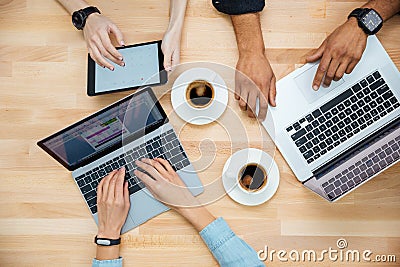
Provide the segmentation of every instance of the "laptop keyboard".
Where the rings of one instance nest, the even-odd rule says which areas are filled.
[[[326,153],[361,131],[381,118],[399,108],[400,104],[382,77],[378,70],[369,75],[328,102],[286,128],[293,141],[308,164],[313,162]]]
[[[128,182],[129,194],[132,194],[144,188],[144,184],[133,173],[137,167],[133,161],[143,158],[163,158],[169,161],[175,171],[177,171],[191,164],[190,163],[176,135],[173,130],[170,130],[154,138],[141,145],[134,148],[96,167],[75,179],[90,209],[93,214],[97,212],[97,186],[101,179],[113,170],[118,169],[124,166],[126,170],[125,178]]]
[[[384,145],[360,160],[343,171],[322,184],[323,188],[330,200],[333,200],[362,183],[400,158],[400,135]]]

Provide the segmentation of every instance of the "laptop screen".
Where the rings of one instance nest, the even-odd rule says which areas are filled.
[[[166,116],[164,112],[150,89],[145,89],[110,106],[51,136],[39,142],[38,145],[49,153],[70,170],[80,166],[83,163],[89,162],[102,156],[107,152],[122,146],[122,141],[129,140],[135,137],[143,136],[150,129],[162,125],[166,120]]]

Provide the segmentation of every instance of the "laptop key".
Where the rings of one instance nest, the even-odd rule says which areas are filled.
[[[97,213],[97,205],[90,208],[90,209],[92,213],[93,214]]]
[[[96,190],[92,190],[88,192],[89,193],[84,194],[85,199],[88,200],[93,198],[97,196],[96,192],[94,191]]]
[[[81,179],[82,180],[78,180],[77,183],[79,187],[81,187],[85,185],[85,181]]]
[[[90,185],[90,184],[87,185],[81,188],[81,192],[84,194],[85,194],[91,191],[92,189]]]
[[[92,198],[88,200],[87,199],[87,203],[90,208],[96,206],[97,204],[97,197],[93,197],[95,198]]]
[[[373,75],[375,79],[379,79],[381,76],[379,72],[377,71],[376,71],[371,75]]]
[[[360,174],[359,177],[363,180],[367,179],[368,177],[366,173],[364,172]]]

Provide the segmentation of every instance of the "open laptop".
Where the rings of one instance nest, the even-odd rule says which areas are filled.
[[[399,161],[400,129],[400,73],[375,36],[370,36],[362,58],[351,74],[347,75],[327,88],[321,87],[316,93],[312,88],[312,81],[319,64],[307,64],[277,82],[277,107],[269,107],[267,118],[263,124],[296,176],[305,186],[329,201],[337,200]]]
[[[38,145],[70,171],[86,202],[97,224],[98,223],[96,197],[98,182],[111,171],[125,166],[126,172],[125,178],[128,182],[131,205],[127,219],[122,229],[123,233],[141,224],[151,218],[167,210],[167,207],[155,199],[133,172],[136,168],[134,161],[141,158],[163,158],[169,161],[194,196],[203,192],[203,187],[178,138],[164,111],[150,87],[147,87],[118,101],[90,116],[38,142]]]

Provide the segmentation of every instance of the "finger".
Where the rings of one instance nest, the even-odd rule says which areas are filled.
[[[163,165],[162,165],[155,159],[152,160],[148,159],[143,159],[144,162],[149,164],[153,166],[157,171],[157,172],[161,174],[161,176],[167,175],[168,173],[166,169],[165,169]]]
[[[137,164],[138,166],[144,170],[149,174],[156,180],[160,179],[161,177],[160,173],[156,170],[152,164],[153,164],[153,160],[144,158],[142,160],[141,158],[140,164]]]
[[[99,50],[102,52],[103,56],[104,56],[113,62],[119,65],[124,66],[123,58],[121,54],[118,51],[112,44],[108,35],[106,34],[104,34],[100,36],[102,44],[101,48],[103,49]]]
[[[325,40],[320,46],[319,48],[315,50],[313,54],[307,57],[306,60],[308,62],[314,62],[321,58],[322,57],[325,50],[326,42]]]
[[[165,70],[167,71],[171,71],[172,69],[172,55],[168,53],[165,53],[164,56],[164,61],[163,65]]]
[[[115,198],[118,199],[123,199],[124,190],[125,174],[125,169],[123,166],[116,174],[117,178],[116,176],[115,191]]]
[[[104,179],[105,178],[101,179],[97,187],[97,202],[100,200],[98,199],[102,199],[103,193],[103,189]]]
[[[123,194],[124,200],[126,207],[128,207],[129,209],[130,201],[130,197],[128,187],[128,183],[126,180],[123,185],[124,185],[123,188]]]
[[[113,71],[114,70],[114,66],[106,60],[105,59],[101,54],[97,47],[94,44],[91,48],[93,56],[92,58],[100,65],[106,67],[111,70]]]
[[[318,90],[321,84],[322,80],[325,75],[325,72],[328,70],[329,64],[331,60],[331,56],[328,54],[324,54],[319,65],[313,81],[313,88],[314,90]]]
[[[178,64],[179,66],[180,60],[180,49],[176,49],[172,54],[172,59],[171,66],[173,70]]]
[[[116,171],[115,170],[110,173],[104,178],[103,177],[102,183],[103,181],[102,189],[103,193],[102,196],[102,200],[105,201],[107,199],[109,187],[109,183],[110,181],[113,177]]]
[[[259,109],[258,120],[263,121],[264,121],[267,113],[268,103],[267,105],[267,100],[264,95],[265,94],[260,94],[259,99]]]
[[[249,93],[248,97],[247,106],[247,113],[249,117],[254,118],[255,116],[256,110],[256,106],[257,96],[262,94],[257,87],[256,89]]]
[[[167,171],[171,173],[175,172],[174,170],[168,161],[164,159],[160,158],[156,158],[155,160],[157,160]]]
[[[115,190],[117,178],[119,174],[119,171],[116,171],[111,179],[110,179],[108,187],[107,199],[110,200],[114,200],[115,198]]]
[[[248,93],[249,92],[245,89],[241,89],[240,94],[239,106],[242,111],[248,110],[247,109]]]
[[[271,105],[271,106],[275,107],[276,105],[276,80],[275,75],[271,80],[269,94],[269,99],[268,97],[269,102]]]
[[[236,100],[240,100],[240,85],[241,87],[240,77],[238,76],[242,75],[244,75],[239,72],[240,71],[236,71],[235,80],[235,89],[234,96]]]
[[[346,74],[350,74],[354,69],[358,62],[357,60],[352,60],[354,61],[351,61],[349,65],[347,67],[345,72]]]
[[[349,64],[349,62],[347,61],[343,62],[339,65],[339,66],[335,74],[334,79],[336,81],[340,80],[343,76]]]
[[[125,46],[125,43],[123,39],[123,35],[122,33],[115,24],[111,24],[113,25],[110,25],[110,33],[111,33],[115,36],[116,40],[117,41],[119,45],[124,46]]]
[[[332,81],[339,66],[339,62],[340,63],[338,59],[332,59],[332,60],[326,73],[325,77],[324,82],[323,81],[324,86],[329,87]]]
[[[138,170],[135,170],[134,173],[147,187],[152,188],[155,184],[157,182],[148,175]]]

